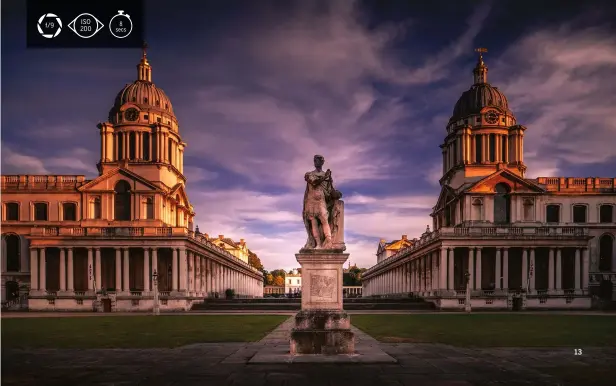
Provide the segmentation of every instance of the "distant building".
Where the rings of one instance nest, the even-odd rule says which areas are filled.
[[[301,292],[301,287],[302,283],[301,272],[300,274],[296,268],[291,273],[287,273],[285,279],[284,292],[288,294],[293,294]]]
[[[408,240],[407,235],[402,235],[401,239],[388,242],[384,239],[380,239],[377,249],[377,263],[378,263],[390,257],[402,249],[413,245],[412,241]]]
[[[389,255],[387,243],[380,243],[377,252],[377,263],[363,274],[364,295],[407,296],[411,293],[424,297],[442,308],[464,308],[468,275],[472,306],[490,308],[590,308],[591,297],[616,300],[616,177],[542,177],[535,179],[525,178],[527,168],[524,162],[524,136],[527,128],[518,123],[503,92],[487,82],[487,68],[481,56],[474,70],[474,84],[458,99],[446,129],[442,150],[443,175],[440,180],[441,192],[432,213],[433,231],[428,230],[415,242]]]
[[[248,264],[247,247],[243,240],[237,243],[223,237],[212,239],[193,228],[194,211],[187,194],[184,170],[184,152],[187,145],[182,139],[177,118],[167,95],[152,82],[152,69],[144,53],[137,67],[138,79],[124,86],[116,96],[107,121],[98,125],[100,136],[100,159],[97,166],[99,176],[91,180],[75,175],[3,175],[1,182],[2,204],[2,302],[24,301],[31,310],[92,310],[96,305],[108,311],[152,310],[154,284],[160,290],[160,309],[184,310],[200,299],[231,288],[241,297],[262,297],[262,273]]]

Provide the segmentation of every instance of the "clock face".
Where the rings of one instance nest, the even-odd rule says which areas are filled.
[[[491,110],[486,113],[485,118],[486,122],[490,124],[494,124],[498,122],[498,115],[496,111],[492,110]]]
[[[124,116],[126,120],[131,121],[135,121],[137,120],[139,116],[139,112],[137,109],[133,108],[129,108],[124,112]]]

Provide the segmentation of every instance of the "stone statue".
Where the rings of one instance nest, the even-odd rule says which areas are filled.
[[[304,197],[303,214],[303,219],[307,232],[307,242],[302,250],[317,249],[338,250],[343,251],[346,249],[344,242],[343,209],[342,193],[334,188],[330,169],[323,171],[324,157],[320,155],[314,155],[314,162],[315,170],[305,173],[305,179],[307,185]]]

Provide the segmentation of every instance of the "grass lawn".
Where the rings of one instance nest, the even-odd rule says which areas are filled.
[[[616,369],[614,366],[602,365],[585,365],[577,364],[575,365],[552,367],[542,367],[540,371],[556,377],[563,381],[568,385],[599,386],[604,386],[613,385],[616,378]]]
[[[150,315],[130,316],[14,318],[1,319],[1,342],[3,348],[162,348],[177,347],[193,343],[216,342],[239,342],[258,341],[285,320],[289,316],[277,315],[163,315],[155,317]]]
[[[352,324],[382,342],[411,342],[442,343],[456,346],[481,347],[561,347],[566,346],[582,348],[592,346],[616,346],[616,316],[584,315],[474,314],[412,314],[410,315],[353,315],[351,319]]]

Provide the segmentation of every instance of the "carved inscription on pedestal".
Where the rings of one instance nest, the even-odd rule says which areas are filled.
[[[335,300],[336,281],[335,277],[320,275],[310,274],[310,294],[312,298],[317,298],[313,300],[323,300],[328,301]]]

